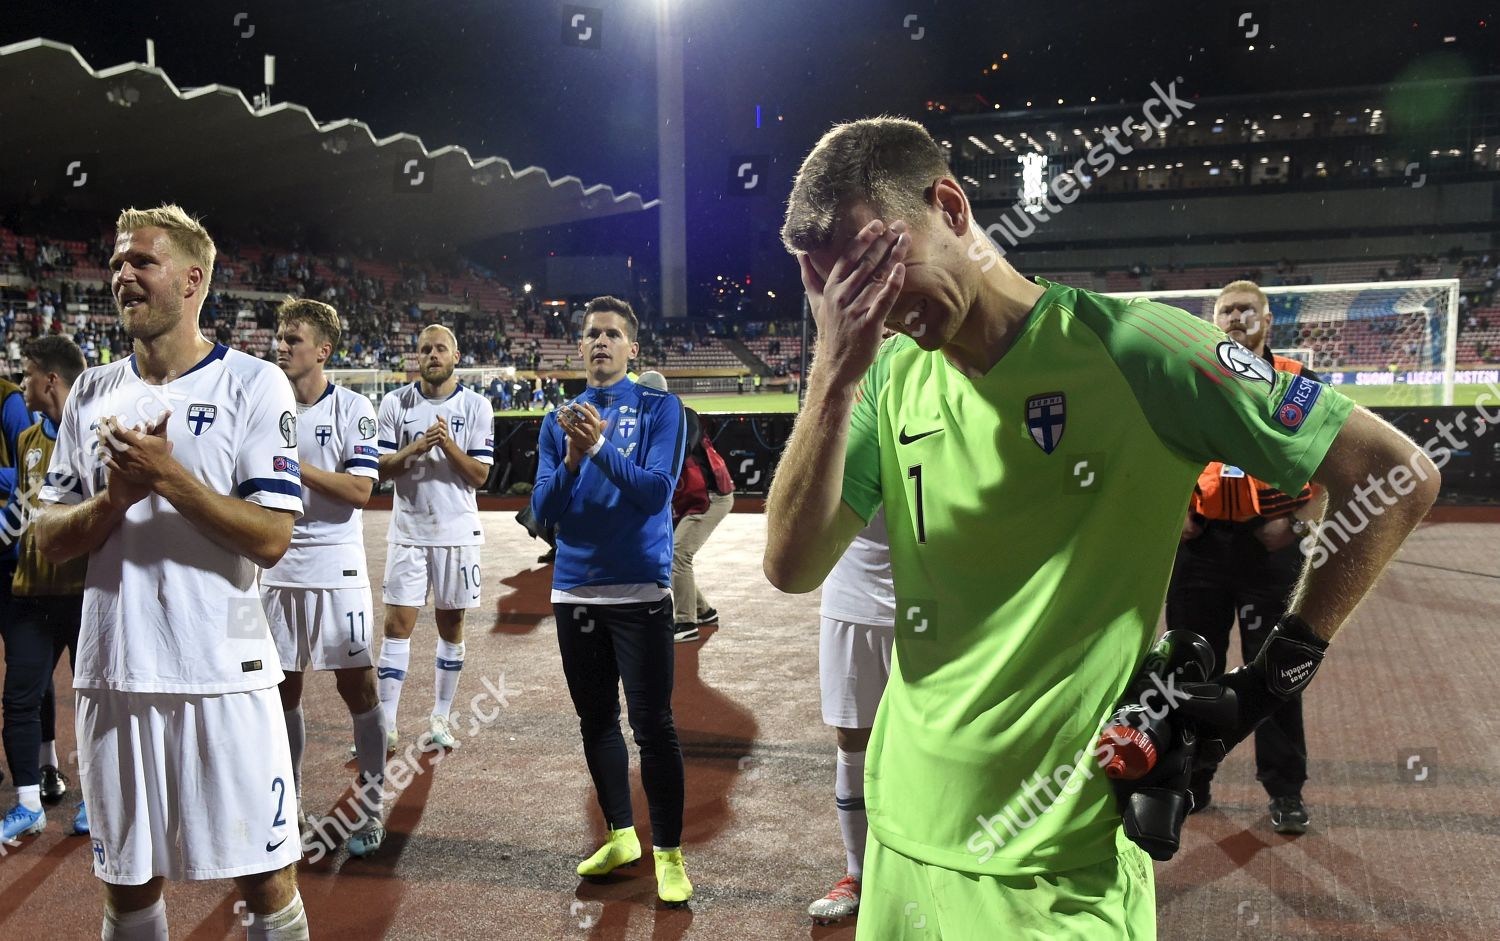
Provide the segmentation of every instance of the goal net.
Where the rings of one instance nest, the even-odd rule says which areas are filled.
[[[1329,383],[1365,405],[1453,405],[1457,371],[1459,282],[1455,279],[1317,285],[1265,287],[1272,316],[1269,345],[1276,353],[1300,359]],[[1114,293],[1115,297],[1142,297],[1169,304],[1211,321],[1219,290],[1205,290]]]
[[[326,369],[325,374],[330,381],[337,385],[348,388],[365,396],[378,406],[380,400],[384,393],[396,385],[386,380],[387,372],[377,369]]]

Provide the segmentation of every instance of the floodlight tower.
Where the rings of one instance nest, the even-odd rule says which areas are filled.
[[[686,280],[685,164],[683,35],[677,0],[657,0],[657,105],[659,176],[658,197],[661,294],[661,313],[667,318],[683,317],[687,315]]]

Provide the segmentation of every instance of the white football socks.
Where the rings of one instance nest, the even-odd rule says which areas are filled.
[[[841,831],[845,849],[849,874],[861,879],[868,827],[864,796],[865,752],[849,752],[839,749],[837,754],[835,794]]]
[[[299,891],[286,907],[275,913],[267,915],[255,915],[247,929],[247,941],[309,941],[309,928],[302,900]]]
[[[42,811],[42,805],[40,795],[40,785],[20,786],[16,788],[18,803],[23,807],[33,812]]]
[[[387,729],[395,728],[399,701],[410,658],[410,640],[386,637],[383,641],[377,672],[377,681],[379,697],[385,712]]]
[[[101,941],[169,941],[164,899],[158,899],[153,905],[141,910],[125,913],[117,913],[107,903],[101,933]]]
[[[439,638],[437,645],[435,667],[435,702],[433,713],[445,717],[449,716],[458,685],[465,658],[465,646],[462,642],[455,644]]]

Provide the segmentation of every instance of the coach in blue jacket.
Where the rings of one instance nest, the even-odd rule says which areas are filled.
[[[579,348],[589,382],[583,395],[544,418],[539,449],[539,467],[530,505],[541,525],[556,525],[556,557],[552,595],[563,667],[580,723],[586,759],[610,834],[603,847],[577,867],[579,875],[597,878],[641,858],[641,848],[633,826],[626,745],[619,724],[619,687],[623,681],[630,725],[639,748],[642,779],[649,804],[659,898],[671,905],[684,904],[692,895],[680,848],[684,795],[683,763],[672,714],[674,647],[670,573],[673,554],[671,500],[683,459],[685,427],[682,404],[675,395],[643,387],[627,378],[628,361],[638,354],[636,315],[626,301],[605,296],[588,303]]]

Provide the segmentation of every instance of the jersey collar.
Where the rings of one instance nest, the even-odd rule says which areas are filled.
[[[444,402],[448,401],[461,393],[465,388],[461,381],[456,383],[454,391],[449,396],[442,400]],[[426,398],[421,389],[421,379],[413,381],[413,386],[419,397]]]
[[[223,359],[228,351],[228,346],[216,342],[213,349],[201,360],[178,378],[182,378],[213,362]],[[135,356],[133,352],[129,358],[130,369],[140,379],[138,367]]]
[[[637,384],[627,375],[616,382],[607,386],[599,387],[590,386],[586,388],[584,395],[589,401],[607,404],[617,401]]]
[[[1058,302],[1063,294],[1071,289],[1059,283],[1052,282],[1040,277],[1034,277],[1033,282],[1044,288],[1044,292],[1036,301],[1021,324],[1013,341],[1001,357],[981,376],[971,381],[976,385],[991,377],[1000,373],[1001,367],[1016,348]],[[946,367],[961,375],[961,371],[939,351],[933,351],[940,356]]]

